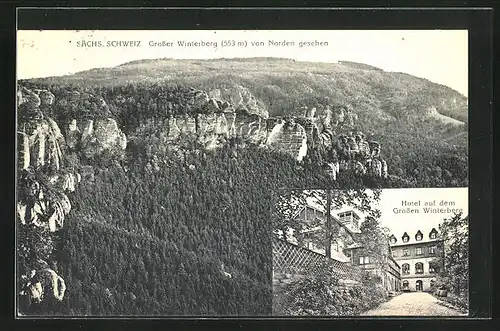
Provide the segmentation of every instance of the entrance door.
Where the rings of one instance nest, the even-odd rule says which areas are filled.
[[[416,291],[423,291],[423,284],[422,280],[417,280],[416,283]]]

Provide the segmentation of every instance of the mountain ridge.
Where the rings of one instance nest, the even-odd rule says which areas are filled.
[[[426,103],[421,107],[436,106],[439,113],[464,122],[467,121],[467,98],[449,87],[404,73],[360,69],[355,66],[375,67],[360,63],[344,61],[338,63],[302,62],[289,59],[270,58],[220,59],[209,60],[203,59],[183,60],[162,58],[138,60],[127,62],[114,67],[89,69],[71,75],[23,80],[29,82],[48,84],[69,84],[83,86],[101,85],[118,86],[129,83],[174,82],[190,85],[198,89],[208,90],[225,81],[232,81],[249,89],[258,98],[264,100],[272,115],[289,113],[293,110],[277,107],[275,103],[283,103],[287,98],[292,107],[300,97],[304,99],[325,96],[342,103],[349,102],[355,96],[358,100],[356,106],[383,110],[384,104],[379,102],[388,97],[404,104],[413,99],[407,96],[417,93],[427,94]],[[437,99],[450,99],[444,104],[438,104]],[[412,106],[418,106],[415,102]]]

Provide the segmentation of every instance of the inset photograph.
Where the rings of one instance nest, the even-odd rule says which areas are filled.
[[[272,241],[273,249],[273,316],[468,316],[468,221],[468,188],[438,188],[408,189],[357,190],[282,190],[277,193],[272,217],[273,225]]]

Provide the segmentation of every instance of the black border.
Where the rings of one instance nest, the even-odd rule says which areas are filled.
[[[112,30],[145,29],[302,29],[469,29],[469,139],[470,209],[472,213],[470,229],[470,271],[471,287],[470,306],[476,308],[475,317],[490,317],[492,312],[491,242],[492,208],[492,139],[493,135],[492,120],[492,93],[493,11],[484,8],[456,9],[413,10],[406,8],[389,10],[327,9],[237,9],[183,9],[176,7],[166,11],[159,8],[135,9],[113,9],[113,15],[108,15],[111,8],[75,10],[69,9],[24,9],[19,12],[20,29],[107,29]],[[257,320],[267,321],[268,326],[274,320],[279,320],[275,325],[286,327],[302,325],[309,329],[320,326],[340,326],[347,329],[362,329],[379,326],[421,330],[437,322],[440,330],[464,326],[465,319],[390,319],[367,320],[363,319],[298,320],[257,317],[255,321],[245,319],[237,320],[233,319],[222,322],[227,327],[261,328],[265,325]],[[1,24],[13,31],[2,39],[2,54],[10,64],[9,77],[15,77],[15,19],[10,17]],[[75,326],[87,326],[138,325],[139,320],[113,320],[94,319],[69,322]],[[0,87],[11,99],[3,99],[7,109],[15,109],[14,80],[2,80]],[[4,221],[3,242],[7,247],[3,252],[12,252],[14,248],[13,239],[13,224]],[[214,321],[186,320],[163,321],[171,325],[191,327],[200,326],[215,326]],[[17,320],[15,324],[22,326],[53,327],[55,320]],[[11,273],[2,281],[11,299],[13,294]],[[12,300],[3,298],[3,303],[7,302],[5,317],[13,318]],[[158,321],[140,320],[141,328],[159,326]],[[483,321],[468,321],[468,327],[485,327]],[[14,199],[1,199],[11,213]],[[15,136],[2,129],[4,142]],[[5,261],[2,265],[13,265],[13,255]],[[14,155],[13,142],[8,150],[6,155]],[[15,124],[15,112],[10,116],[11,123]],[[19,5],[36,6],[35,1],[31,2]],[[15,185],[14,168],[12,170],[13,185]],[[9,14],[16,14],[13,7]],[[65,6],[68,2],[59,4]]]
[[[144,8],[140,10],[122,7],[124,8],[93,9],[83,8],[77,10],[70,8],[47,8],[18,10],[18,28],[27,30],[52,29],[73,29],[77,30],[94,29],[121,30],[134,29],[138,30],[175,29],[179,30],[214,29],[228,30],[253,29],[307,29],[312,30],[321,29],[464,29],[471,28],[484,31],[484,9],[454,9],[436,8],[432,10],[403,8],[386,10],[345,8],[341,9],[323,8],[223,8],[215,7],[210,9],[169,7]]]

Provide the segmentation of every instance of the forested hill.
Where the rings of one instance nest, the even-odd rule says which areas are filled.
[[[113,85],[118,86],[128,83],[167,81],[171,83],[177,82],[208,91],[222,86],[239,85],[248,88],[253,95],[264,103],[271,116],[288,114],[293,115],[302,103],[320,102],[328,97],[331,102],[342,104],[351,104],[353,108],[368,113],[373,113],[383,118],[391,118],[409,115],[422,116],[429,107],[435,107],[440,114],[465,122],[467,121],[467,98],[451,88],[403,73],[389,72],[367,65],[348,61],[333,63],[300,62],[288,59],[266,58],[189,60],[165,59],[141,60],[123,64],[116,67],[92,69],[67,76],[31,80],[37,83],[63,85],[72,84],[82,86],[98,86]]]

